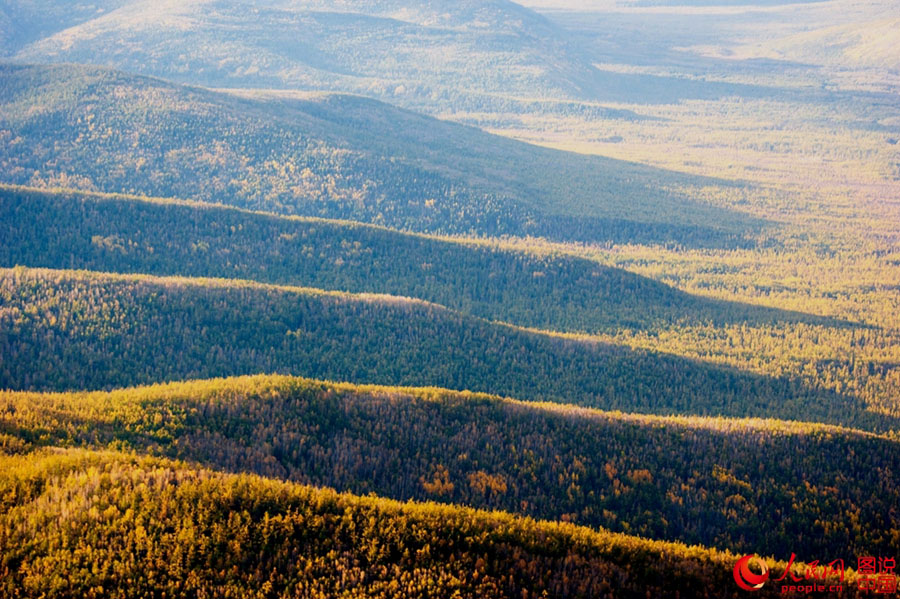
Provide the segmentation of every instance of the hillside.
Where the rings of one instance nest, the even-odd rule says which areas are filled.
[[[803,560],[818,556],[890,553],[900,536],[900,518],[893,508],[900,502],[900,488],[890,473],[900,468],[900,443],[860,432],[817,425],[758,420],[641,417],[548,404],[535,404],[435,389],[406,389],[329,384],[301,379],[259,376],[250,378],[189,382],[100,393],[41,394],[0,392],[0,451],[22,454],[49,446],[109,448],[168,456],[235,473],[248,472],[346,491],[403,499],[429,500],[509,511],[542,519],[561,520],[650,538],[703,544],[742,553],[770,554],[773,548],[788,546]],[[833,513],[856,513],[856,525],[828,526]]]
[[[97,389],[182,379],[263,373],[281,373],[361,383],[447,387],[635,412],[740,416],[765,414],[770,417],[836,423],[880,430],[896,428],[896,413],[869,413],[858,399],[779,378],[770,378],[669,355],[527,332],[505,325],[493,324],[428,303],[386,296],[340,294],[230,280],[162,278],[17,268],[0,272],[0,342],[8,359],[0,364],[0,388],[44,390]]]
[[[281,597],[291,594],[312,597],[342,595],[366,598],[393,597],[436,597],[490,598],[555,596],[636,598],[701,596],[705,589],[716,589],[719,596],[737,596],[732,574],[734,555],[713,550],[655,542],[562,524],[542,522],[461,508],[395,502],[373,497],[358,497],[247,476],[223,475],[157,459],[131,457],[113,453],[59,452],[0,459],[0,487],[4,510],[0,511],[0,540],[7,549],[3,567],[3,589],[10,598],[67,597],[99,598],[132,596]],[[769,585],[755,596],[778,597],[778,585]],[[769,562],[774,574],[784,572],[785,563]],[[846,583],[855,584],[855,573],[850,571]]]
[[[134,0],[93,0],[89,3],[37,2],[25,0],[0,0],[0,55],[7,56],[26,45],[35,42],[64,30],[93,20],[105,13],[127,5]]]
[[[900,0],[0,0],[0,599],[737,599],[811,596],[848,599],[891,595],[900,530]]]
[[[826,318],[692,296],[653,280],[573,256],[547,251],[511,251],[498,244],[456,242],[342,221],[283,217],[195,203],[66,191],[53,192],[0,186],[0,238],[20,240],[17,244],[0,244],[0,266],[61,267],[108,272],[248,279],[260,282],[354,292],[370,292],[417,298],[491,320],[498,320],[526,327],[575,332],[614,332],[622,328],[649,329],[674,325],[799,322],[826,323]]]
[[[280,0],[257,3],[235,0],[194,0],[166,3],[143,1],[120,2],[120,8],[81,19],[77,15],[56,24],[56,32],[40,26],[47,20],[22,8],[24,0],[6,0],[18,14],[22,29],[40,31],[6,47],[6,54],[22,60],[110,64],[126,70],[213,86],[341,89],[386,96],[430,97],[470,90],[485,94],[510,94],[559,98],[584,97],[599,88],[591,63],[566,43],[563,33],[538,14],[506,0],[449,0],[369,2],[324,2],[317,0]],[[52,11],[60,2],[49,2]]]
[[[896,50],[900,41],[900,19],[888,12],[879,19],[820,27],[757,44],[747,44],[735,49],[736,55],[744,57],[764,57],[806,63],[814,65],[843,68],[877,68],[900,73],[900,56]]]
[[[244,98],[91,67],[31,67],[0,65],[0,168],[4,182],[192,199],[278,213],[357,220],[403,229],[450,234],[541,236],[557,240],[673,243],[700,246],[745,246],[764,223],[745,215],[693,200],[683,190],[692,185],[717,185],[721,183],[624,162],[539,148],[395,109],[367,99],[315,95],[305,100]]]
[[[641,74],[611,72],[596,63],[615,58],[633,64],[642,63],[642,35],[629,31],[629,41],[610,56],[610,47],[594,48],[586,39],[555,20],[508,0],[395,0],[327,2],[319,0],[191,0],[164,3],[139,0],[100,3],[94,15],[76,10],[69,17],[61,0],[45,0],[46,13],[27,9],[29,0],[5,0],[19,14],[16,21],[21,34],[12,36],[0,49],[0,54],[18,62],[98,64],[196,85],[242,89],[291,90],[326,90],[364,95],[421,112],[455,118],[544,115],[611,118],[623,123],[642,113],[597,103],[668,103],[688,99],[718,100],[735,95],[758,98],[786,92],[775,87],[718,81],[688,81],[676,72]],[[642,2],[604,3],[613,14],[640,6]],[[620,30],[619,23],[610,22],[609,31]],[[697,32],[691,31],[690,39],[696,43]]]

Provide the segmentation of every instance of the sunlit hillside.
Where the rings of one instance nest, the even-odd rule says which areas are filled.
[[[352,492],[462,504],[587,525],[648,537],[764,554],[767,547],[789,544],[805,560],[821,553],[842,554],[872,550],[889,552],[900,536],[900,521],[893,512],[900,490],[889,473],[900,466],[900,443],[858,431],[812,424],[758,419],[686,418],[637,416],[548,403],[538,404],[445,390],[338,385],[285,377],[255,377],[143,387],[106,393],[0,393],[0,404],[8,406],[0,420],[6,435],[0,438],[7,452],[21,454],[49,446],[112,448],[164,455],[231,472],[249,472]],[[859,513],[859,521],[878,525],[833,527],[826,523],[834,510]],[[790,513],[775,523],[770,517]]]
[[[94,597],[195,594],[212,597],[301,595],[325,598],[340,593],[360,597],[600,597],[678,597],[702,593],[706,587],[726,588],[733,583],[733,555],[696,546],[662,543],[557,523],[540,522],[499,513],[347,495],[245,475],[224,475],[163,460],[108,453],[72,451],[43,453],[31,458],[1,457],[0,489],[4,489],[4,510],[0,517],[0,538],[9,549],[4,556],[16,571],[3,577],[3,590],[12,597],[61,596]],[[772,571],[784,573],[787,564],[771,562]],[[855,583],[855,572],[848,572],[845,583]],[[791,571],[801,574],[804,565],[796,562]],[[768,590],[756,596],[779,596]]]
[[[610,598],[887,597],[895,584],[900,532],[900,17],[897,0],[221,0],[0,0],[0,597],[14,599]]]

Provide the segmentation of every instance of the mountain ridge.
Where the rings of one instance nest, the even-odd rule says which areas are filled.
[[[768,377],[673,355],[635,350],[590,339],[585,340],[540,333],[489,322],[425,302],[388,299],[387,303],[348,294],[313,294],[258,283],[148,276],[17,268],[0,270],[0,303],[4,304],[0,332],[11,358],[0,373],[0,387],[37,390],[98,389],[171,380],[269,372],[366,383],[447,387],[638,412],[731,415],[763,414],[788,419],[842,423],[873,430],[896,429],[896,417],[868,411],[859,398],[809,386],[793,379]]]
[[[654,328],[675,323],[752,323],[803,322],[853,326],[812,315],[691,296],[659,282],[539,245],[528,252],[496,242],[449,238],[393,230],[375,225],[314,217],[282,216],[222,205],[188,201],[65,190],[54,191],[0,186],[0,233],[28,238],[28,243],[0,247],[0,266],[65,267],[112,272],[247,279],[267,283],[417,297],[477,316],[533,328],[590,333],[631,328]],[[50,233],[46,223],[58,223]]]
[[[6,64],[0,70],[5,86],[0,96],[2,135],[12,143],[0,155],[6,183],[73,187],[156,196],[181,197],[281,213],[355,220],[426,232],[485,235],[527,235],[586,241],[611,239],[706,245],[744,246],[765,223],[741,213],[696,201],[679,188],[716,182],[634,164],[540,148],[395,109],[363,99],[343,98],[372,119],[353,118],[352,126],[370,120],[364,135],[342,122],[346,108],[323,110],[332,100],[272,104],[93,67],[62,66],[34,67]],[[398,117],[412,131],[399,134],[396,122]]]
[[[800,559],[808,560],[824,553],[840,555],[878,548],[889,552],[892,535],[900,534],[900,522],[890,509],[900,495],[900,489],[888,473],[900,463],[900,439],[820,424],[772,420],[644,416],[435,388],[404,388],[327,382],[283,376],[246,377],[182,382],[90,393],[1,393],[0,446],[19,455],[52,446],[146,452],[228,472],[242,472],[388,498],[426,500],[500,510],[541,519],[560,520],[653,538],[765,555],[769,548],[790,544]],[[860,520],[878,525],[833,530],[822,523],[836,509],[860,512]],[[792,511],[791,521],[771,522],[772,515]],[[806,531],[802,540],[793,537],[801,523]],[[852,480],[845,475],[850,470],[861,474]]]
[[[263,592],[265,597],[292,591],[328,595],[337,589],[368,599],[395,597],[438,597],[448,587],[464,598],[536,597],[545,594],[592,598],[602,593],[630,599],[644,598],[649,587],[658,597],[694,596],[709,588],[732,588],[734,555],[728,552],[646,539],[460,507],[396,502],[376,497],[361,497],[245,475],[240,476],[193,469],[177,462],[111,452],[57,451],[29,457],[0,457],[0,488],[15,505],[0,512],[0,538],[9,539],[11,572],[3,581],[20,596],[35,597],[49,593],[99,599],[111,592],[195,592],[217,597]],[[62,537],[63,543],[51,542],[47,531],[59,523]],[[147,557],[139,562],[125,557],[136,547]],[[758,596],[779,597],[778,587],[769,585]],[[769,559],[773,572],[784,571],[789,565]],[[854,570],[847,570],[847,583],[857,582]],[[802,576],[803,563],[792,566]],[[63,569],[59,564],[75,564],[79,567]]]

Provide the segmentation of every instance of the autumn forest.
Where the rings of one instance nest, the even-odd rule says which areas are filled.
[[[897,596],[900,549],[900,74],[900,22],[894,0],[762,0],[426,0],[192,0],[159,4],[142,0],[0,0],[0,598],[359,598],[689,598]]]

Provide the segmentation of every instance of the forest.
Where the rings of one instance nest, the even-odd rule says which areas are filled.
[[[579,333],[614,332],[623,329],[641,330],[693,325],[802,323],[852,327],[852,323],[805,314],[690,295],[656,281],[547,247],[511,250],[498,242],[478,242],[402,233],[384,228],[343,221],[283,217],[197,203],[71,191],[47,191],[30,188],[0,187],[0,233],[18,242],[0,247],[0,266],[62,267],[109,272],[247,279],[265,283],[311,287],[357,293],[370,292],[417,298],[485,318],[532,328]]]
[[[900,533],[900,30],[895,0],[273,0],[39,0],[0,0],[0,599],[460,599],[891,597]]]
[[[102,452],[56,450],[31,456],[0,457],[0,543],[6,548],[0,568],[4,593],[13,599],[46,596],[97,598],[178,596],[231,597],[332,597],[336,595],[368,598],[453,596],[470,598],[539,597],[547,596],[632,598],[700,596],[715,588],[719,597],[740,597],[732,579],[732,554],[681,544],[672,544],[505,514],[429,504],[401,503],[371,496],[362,497],[243,475],[226,475],[160,459]],[[856,596],[856,574],[851,570],[844,575],[850,594],[824,596]],[[756,596],[779,597],[777,587],[770,587]],[[772,572],[783,573],[788,564],[771,562]],[[805,564],[794,563],[792,572],[802,578]]]
[[[849,429],[773,420],[636,416],[442,390],[338,385],[296,378],[262,376],[142,387],[111,392],[47,394],[12,392],[0,394],[0,447],[10,454],[25,454],[43,447],[108,449],[164,456],[234,473],[246,472],[349,492],[399,499],[429,500],[511,512],[542,519],[563,521],[651,538],[712,546],[740,553],[766,554],[766,547],[789,547],[807,562],[821,555],[854,555],[870,551],[888,554],[900,543],[900,520],[894,508],[900,501],[900,487],[891,473],[900,468],[900,442]],[[855,513],[856,519],[837,525],[831,516],[835,513]]]
[[[420,299],[486,319],[549,332],[578,333],[577,339],[681,356],[737,368],[856,398],[867,410],[896,415],[900,380],[900,337],[890,324],[899,306],[891,285],[896,269],[890,266],[891,257],[842,249],[841,259],[809,255],[795,265],[798,277],[808,270],[820,284],[796,289],[766,284],[776,276],[775,255],[696,255],[675,264],[662,249],[614,259],[552,244],[472,241],[423,236],[342,221],[282,217],[196,203],[71,191],[46,191],[9,187],[0,189],[0,230],[18,243],[0,246],[0,266],[28,265],[163,275],[232,277],[282,285],[296,285],[357,293],[373,292]],[[848,279],[860,277],[859,287],[847,287]]]
[[[701,185],[705,180],[622,162],[583,157],[520,144],[471,129],[403,113],[371,101],[308,99],[290,103],[238,97],[98,68],[0,65],[0,182],[43,187],[61,187],[198,200],[281,214],[348,219],[408,230],[481,237],[539,236],[566,241],[642,241],[708,247],[749,245],[745,233],[762,228],[763,222],[695,200],[674,188],[689,182]],[[598,176],[607,182],[601,188],[595,184]]]
[[[486,321],[418,300],[266,285],[246,281],[108,274],[18,267],[0,270],[0,338],[10,359],[0,365],[0,387],[23,390],[101,389],[184,379],[263,373],[292,374],[322,379],[393,385],[434,386],[499,394],[535,401],[551,401],[642,413],[736,416],[755,414],[775,418],[816,421],[884,431],[897,430],[896,414],[872,412],[854,398],[782,378],[766,377],[670,355],[535,332]]]

